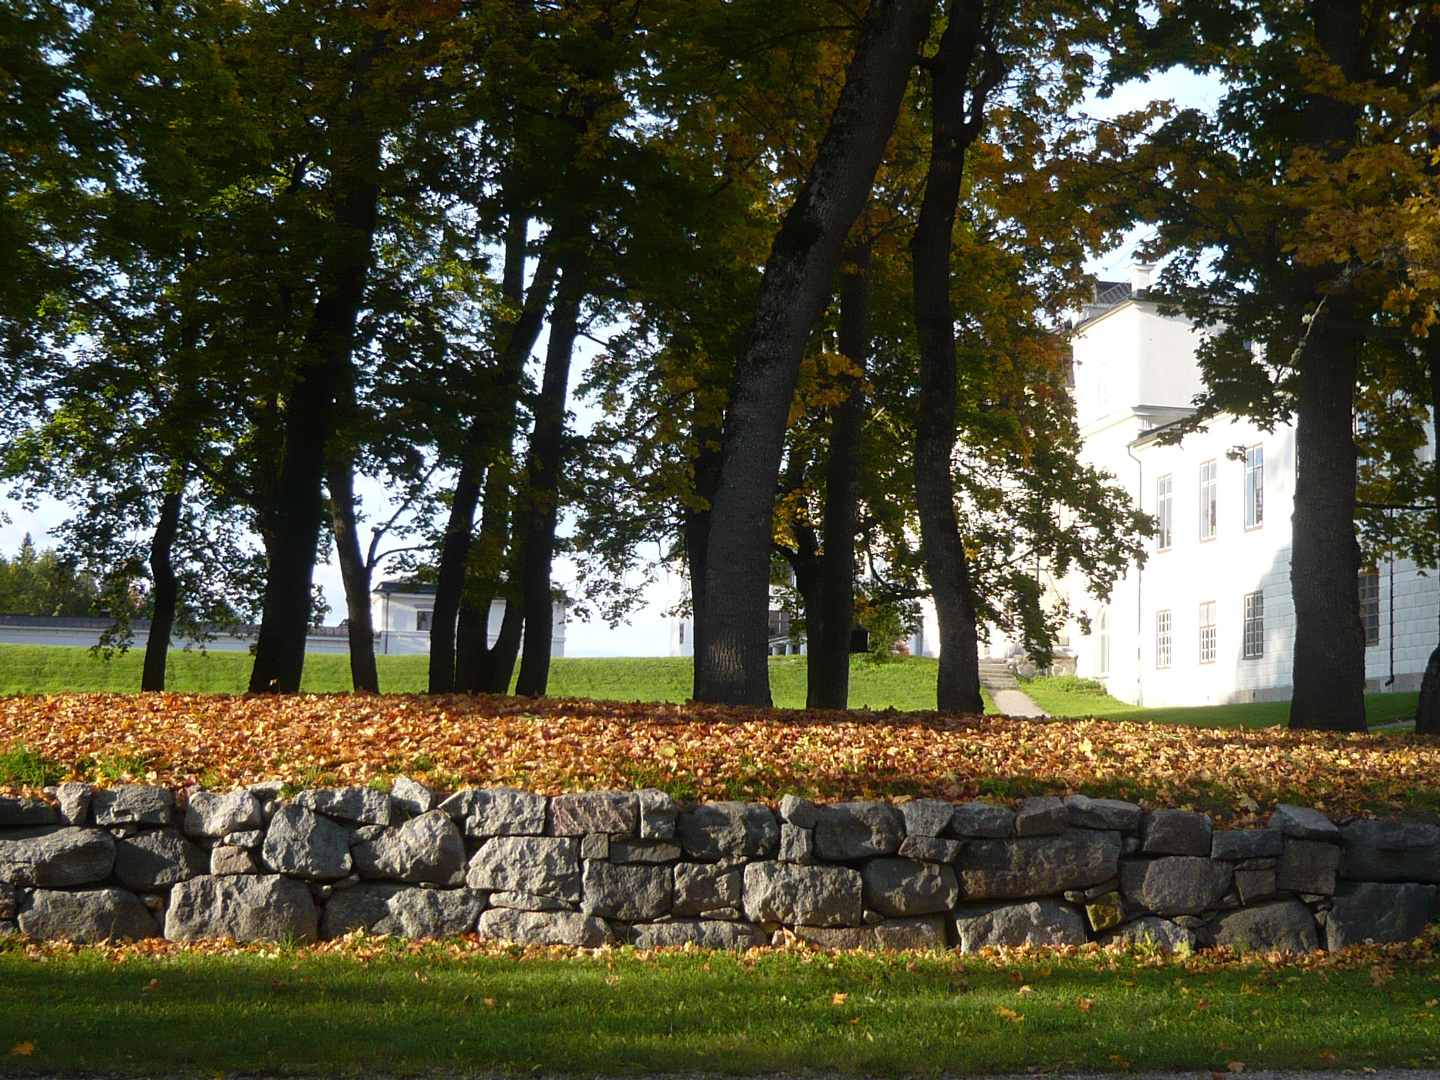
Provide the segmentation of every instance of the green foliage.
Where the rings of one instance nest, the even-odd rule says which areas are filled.
[[[98,591],[94,579],[82,572],[52,549],[37,551],[30,536],[26,534],[15,557],[9,560],[0,555],[0,614],[43,616],[86,616],[95,614]]]
[[[68,773],[67,768],[60,763],[33,752],[21,743],[0,753],[0,785],[28,786],[37,788],[56,783]]]

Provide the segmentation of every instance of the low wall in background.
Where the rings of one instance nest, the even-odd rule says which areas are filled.
[[[40,796],[0,796],[0,932],[80,942],[144,938],[315,941],[357,930],[414,937],[480,936],[526,944],[751,947],[797,938],[831,948],[912,949],[1150,941],[1177,950],[1215,945],[1296,952],[1413,938],[1440,915],[1440,820],[1333,820],[1312,808],[1280,807],[1265,828],[1219,830],[1206,815],[1078,796],[1026,799],[1017,809],[980,802],[813,803],[787,795],[776,811],[764,804],[720,802],[680,808],[661,791],[579,793],[548,797],[509,788],[465,788],[446,797],[402,777],[388,793],[364,787],[304,791],[285,799],[278,783],[222,792],[62,784]]]

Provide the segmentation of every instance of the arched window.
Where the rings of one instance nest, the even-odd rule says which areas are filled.
[[[1110,668],[1110,636],[1108,624],[1108,608],[1102,608],[1099,614],[1098,623],[1098,646],[1096,674],[1103,677],[1109,674]]]

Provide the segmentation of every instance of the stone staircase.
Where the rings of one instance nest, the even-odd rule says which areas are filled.
[[[992,692],[999,690],[1011,690],[1018,689],[1019,684],[1005,660],[982,657],[979,661],[979,676],[981,685]]]

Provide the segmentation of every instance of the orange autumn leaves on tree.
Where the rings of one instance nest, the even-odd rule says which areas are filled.
[[[685,800],[745,799],[774,803],[786,792],[824,799],[932,797],[952,800],[1074,792],[1209,809],[1243,824],[1282,801],[1318,806],[1335,815],[1415,808],[1440,774],[1440,742],[1407,736],[1339,737],[1277,730],[1200,729],[1091,720],[1060,723],[928,713],[832,712],[494,697],[298,696],[279,699],[178,694],[68,695],[0,698],[0,745],[55,762],[53,778],[154,783],[176,788],[201,781],[214,790],[271,779],[302,787],[369,783],[404,774],[444,787],[506,784],[546,793],[583,789],[660,787]]]

